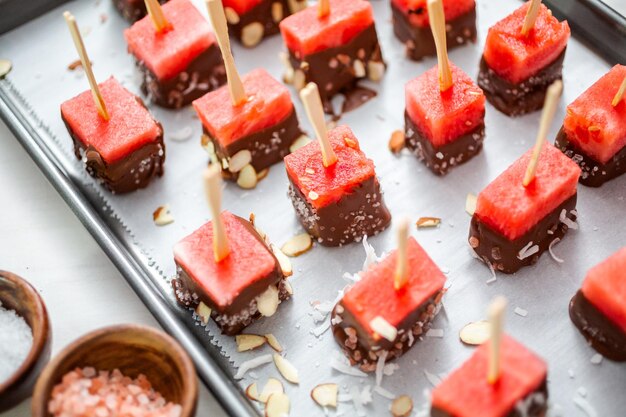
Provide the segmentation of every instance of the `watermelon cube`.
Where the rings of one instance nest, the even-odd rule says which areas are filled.
[[[545,362],[509,336],[503,335],[501,346],[500,373],[498,381],[493,385],[488,382],[487,374],[489,357],[489,341],[478,347],[469,359],[435,388],[432,393],[431,415],[445,415],[457,417],[500,417],[517,415],[519,410],[529,410],[524,415],[530,417],[544,416],[548,409],[547,368]]]
[[[626,172],[626,108],[626,104],[623,100],[616,106],[612,106],[612,101],[622,81],[626,76],[626,65],[616,65],[568,106],[566,116],[556,142],[558,147],[580,165],[582,170],[581,183],[586,185],[597,186]]]
[[[328,137],[339,161],[329,167],[324,167],[319,142],[312,142],[285,157],[285,165],[290,184],[289,193],[299,218],[306,230],[322,244],[332,246],[341,245],[360,240],[364,235],[373,235],[387,227],[390,221],[390,215],[383,201],[379,183],[375,173],[373,161],[367,158],[360,148],[358,141],[348,126],[340,126],[329,131]]]
[[[130,22],[133,23],[147,15],[147,11],[144,0],[113,0],[113,3],[116,8],[123,17]],[[162,4],[168,0],[157,0]]]
[[[511,274],[524,266],[534,263],[555,239],[561,239],[569,227],[577,227],[575,221],[577,214],[575,209],[577,182],[580,175],[580,168],[552,145],[546,142],[539,158],[534,181],[527,187],[523,187],[523,179],[532,153],[532,149],[516,161],[491,183],[478,195],[476,210],[472,218],[469,242],[479,258],[489,263],[497,270]]]
[[[406,124],[406,147],[415,153],[436,174],[444,174],[452,167],[471,158],[480,151],[484,137],[485,97],[481,89],[474,83],[470,77],[459,68],[451,64],[453,86],[444,92],[440,91],[439,84],[438,67],[433,68],[420,76],[408,82],[405,88],[406,104],[405,118]]]
[[[278,297],[277,302],[287,299],[288,295],[283,274],[276,258],[268,246],[255,229],[251,223],[224,210],[222,217],[230,249],[229,255],[222,261],[216,263],[213,253],[213,223],[208,222],[180,241],[174,247],[174,257],[178,270],[178,276],[173,284],[178,301],[183,305],[192,306],[202,302],[211,308],[213,318],[224,333],[231,335],[238,333],[260,315],[256,301],[258,297],[268,291]]]
[[[141,100],[122,86],[115,78],[111,77],[104,82],[98,85],[109,115],[109,121],[105,120],[98,114],[90,89],[61,104],[61,115],[74,142],[75,153],[78,158],[85,161],[87,171],[102,182],[105,187],[116,193],[123,193],[146,187],[153,177],[162,175],[165,150],[163,139],[163,130],[160,124],[154,120]]]
[[[138,68],[142,75],[142,91],[154,102],[165,107],[178,108],[188,104],[205,93],[213,90],[224,84],[226,80],[224,66],[219,48],[207,21],[189,0],[172,0],[163,6],[164,15],[171,26],[162,32],[157,32],[150,17],[146,16],[124,32],[130,53],[135,57]]]
[[[397,251],[393,251],[384,259],[361,273],[361,279],[345,293],[332,312],[333,334],[353,364],[357,362],[363,371],[373,371],[381,353],[387,352],[386,361],[398,357],[411,347],[414,341],[426,333],[432,320],[439,308],[444,291],[445,276],[415,239],[410,237],[407,247],[409,277],[406,284],[400,291],[394,288],[394,278],[397,259]],[[391,341],[378,333],[375,323],[383,319],[397,335]]]

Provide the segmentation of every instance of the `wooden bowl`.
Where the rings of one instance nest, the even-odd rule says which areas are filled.
[[[194,365],[184,349],[172,338],[163,332],[147,327],[135,325],[119,325],[104,328],[94,331],[80,338],[69,345],[54,358],[43,371],[35,387],[32,402],[32,417],[49,417],[48,405],[54,386],[61,382],[63,375],[77,368],[93,367],[97,370],[119,370],[128,377],[134,378],[143,373],[148,379],[155,390],[161,393],[166,400],[182,405],[181,417],[193,417],[196,411],[198,392],[198,383]]]
[[[3,308],[13,310],[25,320],[31,328],[33,335],[33,343],[30,351],[22,364],[8,380],[0,382],[0,413],[13,407],[31,395],[38,376],[50,357],[51,333],[47,311],[44,303],[38,293],[27,281],[12,273],[0,270],[0,299]]]

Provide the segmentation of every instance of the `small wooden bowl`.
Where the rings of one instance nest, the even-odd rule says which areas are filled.
[[[147,327],[136,325],[120,325],[103,328],[89,333],[70,344],[54,358],[43,371],[35,387],[32,402],[32,417],[49,417],[48,405],[54,386],[61,382],[63,375],[77,368],[93,367],[97,370],[119,370],[128,377],[135,378],[140,374],[145,374],[154,389],[162,394],[165,399],[181,405],[182,409],[181,417],[195,417],[198,395],[198,383],[194,365],[185,350],[172,338],[163,332]]]
[[[38,376],[50,357],[51,333],[47,311],[44,303],[38,293],[27,281],[12,273],[0,270],[0,299],[3,308],[13,310],[25,320],[31,328],[33,335],[33,345],[25,360],[22,364],[8,380],[0,382],[0,413],[13,407],[31,395]]]

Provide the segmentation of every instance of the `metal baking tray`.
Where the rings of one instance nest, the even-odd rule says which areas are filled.
[[[435,216],[444,219],[439,229],[412,232],[447,275],[449,291],[444,299],[445,308],[432,325],[443,330],[443,337],[427,337],[388,368],[381,385],[391,393],[412,395],[418,415],[428,408],[426,392],[442,376],[459,366],[473,351],[459,342],[458,331],[468,322],[484,318],[487,302],[495,295],[504,294],[511,300],[506,330],[542,356],[549,364],[551,416],[585,416],[573,400],[590,402],[600,416],[621,416],[626,408],[626,367],[606,360],[595,366],[590,360],[596,353],[588,347],[570,322],[567,313],[568,301],[578,288],[587,270],[626,243],[626,176],[615,180],[598,189],[579,187],[580,230],[570,232],[553,250],[566,261],[560,265],[546,253],[536,265],[511,276],[499,275],[492,284],[489,268],[472,258],[466,242],[470,217],[463,211],[467,193],[477,193],[534,143],[539,113],[511,120],[487,106],[485,149],[479,156],[442,178],[434,176],[411,155],[393,156],[386,148],[391,132],[403,127],[404,83],[436,64],[433,58],[417,63],[404,59],[402,45],[393,37],[388,1],[375,1],[374,6],[379,36],[389,69],[382,83],[370,86],[378,91],[378,97],[340,119],[352,127],[364,150],[375,162],[387,203],[394,216]],[[256,416],[260,410],[246,399],[240,390],[256,379],[262,387],[267,377],[279,375],[272,364],[264,365],[237,382],[233,376],[241,362],[271,351],[237,353],[233,338],[221,336],[212,323],[206,329],[198,325],[190,312],[177,306],[168,281],[176,273],[171,250],[174,243],[201,225],[209,216],[202,193],[201,174],[208,157],[199,144],[201,127],[191,108],[169,111],[153,107],[153,114],[164,123],[167,150],[166,175],[148,188],[129,195],[114,196],[102,190],[84,171],[71,152],[71,142],[59,115],[59,103],[88,88],[85,77],[66,68],[77,57],[61,14],[67,7],[77,16],[99,81],[113,74],[132,91],[139,91],[132,58],[127,54],[121,30],[127,26],[108,1],[72,1],[0,37],[0,52],[14,63],[13,71],[0,84],[0,115],[161,325],[184,345],[196,363],[198,374],[231,416]],[[353,389],[365,394],[375,386],[374,377],[351,377],[330,369],[329,362],[342,356],[327,328],[329,317],[317,322],[321,314],[311,306],[319,301],[324,310],[347,284],[343,274],[359,272],[366,256],[362,245],[358,243],[339,248],[316,247],[310,252],[294,260],[294,299],[281,305],[277,315],[253,324],[246,332],[275,334],[286,349],[287,358],[300,370],[300,386],[285,383],[294,416],[325,415],[309,398],[311,388],[321,382],[339,382],[344,401]],[[229,183],[225,190],[223,206],[242,216],[255,212],[258,224],[279,246],[301,230],[286,192],[288,183],[282,164],[277,164],[255,190],[244,191]],[[565,91],[549,138],[554,138],[567,105],[612,66],[574,38],[569,42],[564,71]],[[451,51],[451,60],[475,78],[487,28],[520,5],[516,0],[478,1],[479,42]],[[250,51],[234,45],[236,59],[241,73],[262,65],[278,78],[283,72],[277,54],[283,49],[280,37],[275,37]],[[169,203],[176,222],[160,229],[152,223],[152,211]],[[379,254],[395,247],[392,227],[369,241]],[[367,415],[388,415],[389,400],[374,392],[373,401],[365,406]],[[352,402],[342,401],[336,415],[358,415]],[[293,95],[303,128],[310,129],[298,100]],[[514,313],[516,307],[527,311],[526,318]]]

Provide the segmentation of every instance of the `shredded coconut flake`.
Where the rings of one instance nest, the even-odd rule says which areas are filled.
[[[364,417],[367,415],[361,398],[361,395],[357,386],[353,385],[350,389],[350,394],[355,408],[358,416],[360,417]]]
[[[523,260],[539,252],[539,248],[538,245],[533,245],[533,241],[531,241],[519,251],[517,257],[519,260]]]
[[[387,351],[383,351],[379,357],[376,366],[375,370],[375,374],[376,386],[380,386],[382,382],[385,363],[386,358],[388,354],[388,352]]]
[[[528,311],[519,307],[516,307],[514,311],[514,313],[522,317],[526,317],[528,315]]]
[[[395,399],[396,395],[389,391],[385,389],[380,386],[375,386],[374,388],[374,392],[380,395],[385,398],[392,400]]]
[[[587,416],[588,417],[598,417],[598,415],[596,411],[592,405],[586,399],[578,397],[577,397],[573,399],[574,404],[584,412]]]
[[[337,371],[351,376],[366,378],[367,374],[363,372],[356,368],[352,367],[348,364],[334,357],[331,361],[330,366]],[[271,360],[271,355],[270,358]]]
[[[595,354],[591,357],[590,362],[595,365],[599,365],[602,361],[603,360],[603,356],[600,354]]]
[[[578,225],[576,221],[574,221],[567,217],[567,212],[564,208],[560,213],[559,220],[571,229],[576,230],[578,229]]]
[[[559,263],[563,263],[564,261],[563,259],[558,257],[553,251],[553,246],[559,242],[560,242],[560,238],[555,238],[555,239],[551,241],[548,247],[549,252],[551,256],[555,261]]]
[[[234,377],[234,379],[242,379],[245,374],[250,370],[271,362],[273,361],[272,354],[266,354],[244,362],[240,365],[237,372]]]
[[[325,323],[313,329],[311,329],[311,334],[312,334],[317,338],[319,337],[329,329],[331,325],[330,321],[326,321]]]
[[[431,373],[426,370],[423,370],[425,376],[431,385],[436,386],[440,384],[441,383],[441,379],[436,375]]]
[[[428,330],[426,334],[426,337],[443,338],[444,334],[444,330],[442,329],[438,329],[432,328]]]

